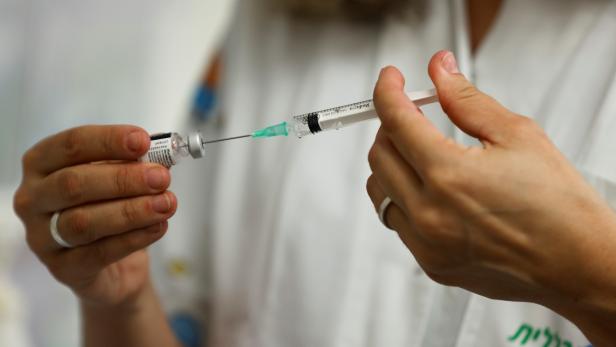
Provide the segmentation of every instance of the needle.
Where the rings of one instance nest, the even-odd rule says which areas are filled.
[[[250,134],[247,135],[245,135],[239,136],[226,138],[209,141],[202,141],[202,144],[208,144],[220,142],[232,140],[244,138],[251,137],[253,136]]]

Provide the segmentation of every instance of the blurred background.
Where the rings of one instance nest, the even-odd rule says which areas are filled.
[[[63,129],[84,124],[124,123],[139,125],[151,132],[178,130],[187,126],[197,90],[208,65],[217,51],[234,6],[234,0],[184,0],[170,1],[156,0],[106,1],[84,0],[0,0],[0,172],[0,346],[79,346],[78,308],[69,290],[56,283],[25,245],[23,229],[12,208],[12,196],[20,180],[20,158],[24,151],[42,138]]]

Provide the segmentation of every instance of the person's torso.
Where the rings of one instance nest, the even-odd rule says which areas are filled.
[[[299,139],[287,138],[229,143],[219,147],[214,190],[211,200],[214,207],[210,242],[213,315],[209,326],[210,342],[217,346],[455,346],[465,347],[526,346],[585,346],[589,343],[572,324],[543,307],[531,304],[494,301],[435,284],[423,272],[395,234],[381,226],[364,189],[369,170],[366,157],[378,127],[377,120],[339,131]],[[242,6],[226,47],[222,105],[224,125],[223,135],[239,134],[282,121],[290,115],[369,98],[380,67],[395,64],[406,75],[408,91],[431,87],[425,68],[432,54],[441,48],[455,49],[450,1],[430,1],[427,7],[397,14],[380,25],[301,21],[266,13],[249,3]],[[616,147],[612,134],[616,131],[616,43],[610,33],[616,32],[616,5],[609,1],[524,1],[507,1],[494,28],[473,59],[468,57],[472,71],[465,71],[484,90],[516,112],[534,117],[578,168],[584,171],[602,194],[615,193],[616,165],[608,156]],[[424,108],[424,112],[444,133],[466,143],[474,142],[453,127],[437,105]]]

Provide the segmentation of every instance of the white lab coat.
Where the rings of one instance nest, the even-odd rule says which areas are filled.
[[[165,257],[183,259],[200,280],[181,275],[175,284],[167,277],[166,286],[182,287],[191,282],[201,283],[199,305],[187,309],[209,311],[207,330],[211,346],[456,346],[460,347],[533,346],[587,346],[589,341],[569,322],[545,308],[532,304],[495,301],[433,283],[422,271],[395,234],[381,226],[364,189],[369,170],[366,157],[378,127],[377,121],[312,137],[231,142],[209,148],[213,188],[199,204],[209,211],[207,242],[168,252]],[[246,0],[239,11],[226,46],[222,106],[223,136],[240,134],[281,121],[290,115],[369,98],[381,66],[397,65],[407,77],[407,91],[431,87],[425,68],[432,54],[442,48],[454,49],[476,85],[516,112],[534,117],[566,155],[610,203],[616,206],[616,90],[616,2],[607,0],[586,1],[534,0],[505,1],[500,18],[474,58],[468,57],[467,39],[454,38],[453,18],[459,18],[449,0],[426,1],[426,7],[392,15],[381,25],[363,25],[344,22],[312,22],[292,19]],[[444,133],[466,143],[474,143],[451,125],[438,106],[429,106],[424,112]],[[193,250],[198,256],[186,255],[186,249]]]

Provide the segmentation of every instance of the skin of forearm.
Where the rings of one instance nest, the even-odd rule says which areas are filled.
[[[101,347],[105,346],[132,347],[182,347],[176,339],[168,323],[153,286],[149,283],[132,303],[113,308],[96,306],[83,302],[81,304],[81,310],[83,326],[83,338],[85,347]]]

